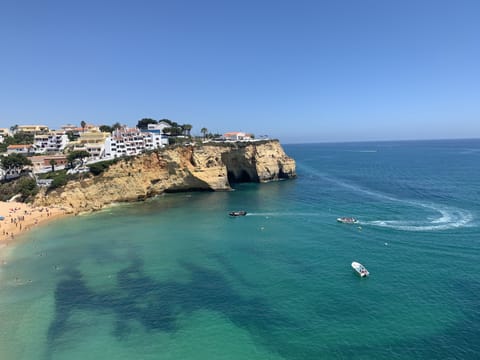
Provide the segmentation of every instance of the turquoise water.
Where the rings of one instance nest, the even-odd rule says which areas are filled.
[[[285,145],[285,152],[296,159],[298,179],[265,184],[239,184],[234,192],[170,194],[142,203],[118,206],[98,213],[61,220],[26,235],[15,247],[2,250],[1,257],[7,262],[0,267],[0,359],[374,359],[480,359],[480,263],[480,140],[450,141]],[[349,267],[353,260],[363,263],[372,275],[362,280]],[[338,224],[335,219],[340,216],[356,216],[361,222],[357,225]],[[229,218],[228,211],[246,209],[247,217]]]

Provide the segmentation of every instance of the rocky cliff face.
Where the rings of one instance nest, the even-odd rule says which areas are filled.
[[[213,191],[230,190],[232,182],[262,182],[295,177],[295,161],[286,155],[279,142],[275,140],[261,142],[217,144],[187,147],[179,147],[141,155],[137,157],[124,160],[112,165],[100,176],[89,176],[83,180],[70,182],[64,187],[48,192],[43,191],[35,198],[35,205],[44,206],[62,206],[72,212],[79,212],[97,210],[108,204],[116,202],[137,201],[165,192],[194,191],[200,190]]]

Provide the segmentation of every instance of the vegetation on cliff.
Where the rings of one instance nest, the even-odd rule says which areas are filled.
[[[18,195],[20,197],[15,200],[22,202],[29,202],[33,200],[34,196],[38,193],[39,189],[36,183],[35,179],[28,176],[22,176],[13,180],[1,183],[0,184],[0,201],[7,201]]]
[[[75,212],[97,210],[110,203],[141,200],[166,192],[193,191],[220,191],[231,190],[231,184],[238,182],[262,182],[295,177],[295,162],[285,154],[277,140],[242,143],[204,144],[200,146],[174,146],[149,152],[133,157],[100,162],[89,165],[90,171],[79,173],[76,181],[60,182],[61,186],[47,191],[41,191],[36,198],[36,205],[56,205],[71,209]],[[60,180],[68,180],[68,175],[58,175]]]
[[[7,151],[7,147],[11,145],[29,144],[33,144],[34,140],[34,135],[22,132],[18,132],[11,136],[6,136],[4,140],[0,145],[0,153],[6,152]]]

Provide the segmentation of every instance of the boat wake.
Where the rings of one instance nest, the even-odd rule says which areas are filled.
[[[352,183],[341,180],[326,174],[321,173],[312,169],[307,170],[323,180],[333,183],[338,186],[366,196],[384,201],[399,203],[412,207],[419,208],[424,208],[440,215],[436,218],[424,220],[387,220],[365,221],[360,221],[360,224],[369,225],[406,231],[438,231],[451,229],[468,226],[472,223],[474,217],[471,212],[466,210],[448,206],[444,206],[432,203],[422,202],[414,200],[398,198],[394,196],[367,189]]]
[[[266,212],[250,213],[251,212],[247,213],[247,216],[254,216],[271,217],[286,216],[290,217],[297,216],[306,216],[304,217],[320,216],[320,214],[318,213],[311,213],[291,212]]]
[[[430,209],[440,213],[440,216],[427,222],[423,221],[410,221],[388,220],[379,220],[362,222],[362,224],[394,229],[396,230],[409,231],[439,231],[457,228],[467,226],[472,222],[473,218],[472,214],[467,211],[455,208],[448,207],[441,208],[432,204],[416,203],[417,206]]]

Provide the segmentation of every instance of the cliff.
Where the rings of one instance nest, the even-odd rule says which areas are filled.
[[[105,172],[97,176],[90,175],[82,180],[69,182],[64,187],[49,191],[42,191],[35,197],[34,206],[62,206],[72,213],[97,210],[111,203],[142,200],[166,192],[195,191],[218,191],[231,190],[231,183],[240,182],[264,182],[295,177],[295,161],[286,155],[279,142],[274,140],[260,142],[207,144],[199,146],[176,147],[145,154],[123,160],[111,165]]]

